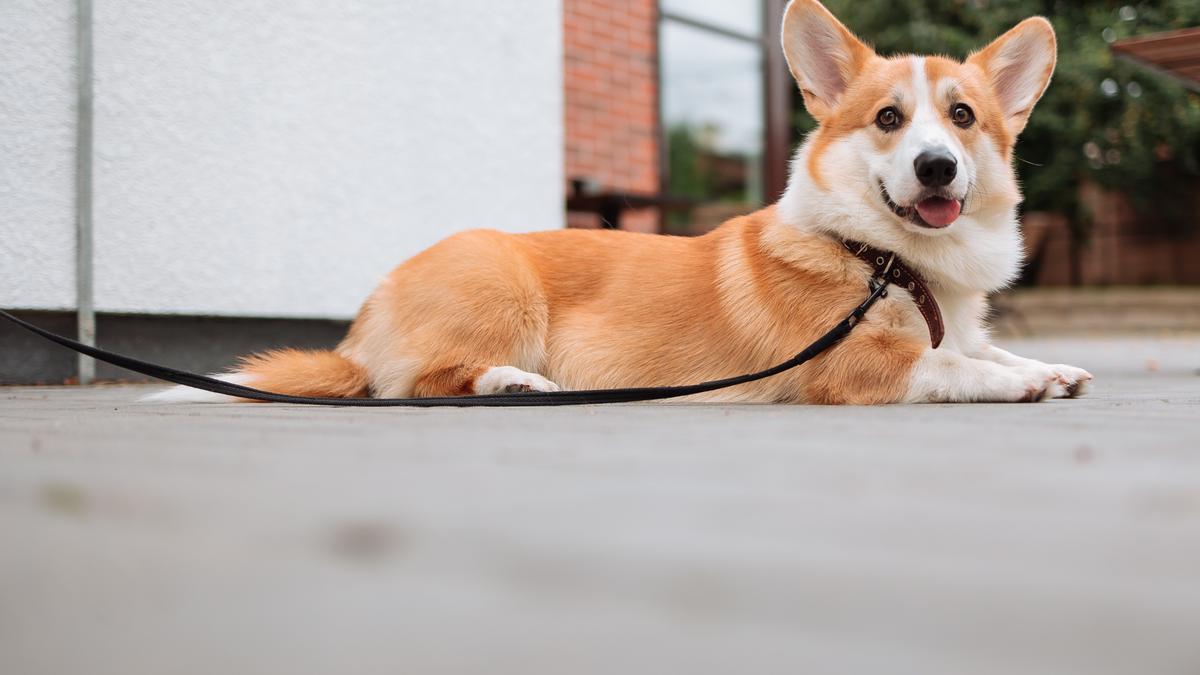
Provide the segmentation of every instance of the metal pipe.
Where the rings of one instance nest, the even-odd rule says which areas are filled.
[[[79,342],[95,346],[95,318],[93,276],[93,76],[93,25],[92,0],[77,0],[77,42],[78,84],[76,169],[76,276],[77,332]],[[81,385],[90,384],[95,378],[95,360],[79,354],[77,364],[78,381]]]

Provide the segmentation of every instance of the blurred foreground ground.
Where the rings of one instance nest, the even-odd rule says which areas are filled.
[[[1036,404],[859,408],[668,405],[506,410],[356,410],[258,405],[152,406],[132,403],[148,387],[0,388],[0,672],[17,674],[408,673],[899,673],[1196,674],[1200,661],[1200,337],[1009,340],[1017,353],[1087,367],[1099,378],[1087,399]]]

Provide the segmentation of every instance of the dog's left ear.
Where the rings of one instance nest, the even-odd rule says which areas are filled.
[[[970,57],[966,63],[977,65],[985,72],[1000,103],[1008,131],[1015,137],[1024,129],[1033,108],[1048,86],[1056,64],[1056,37],[1050,22],[1040,17],[1033,17],[1022,22]]]

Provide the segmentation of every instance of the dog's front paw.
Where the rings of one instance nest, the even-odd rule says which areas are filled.
[[[511,366],[502,366],[489,369],[475,380],[473,387],[475,394],[486,395],[504,393],[537,392],[554,392],[560,390],[559,386],[553,382],[535,373],[530,373]]]
[[[1039,402],[1062,394],[1063,390],[1056,373],[1044,368],[1022,368],[1018,369],[1005,369],[1003,378],[995,378],[993,393],[989,400],[1000,402],[1018,402],[1022,403]]]
[[[930,349],[917,365],[912,375],[906,402],[1037,402],[1056,396],[1067,396],[1067,383],[1063,383],[1063,376],[1049,365],[1029,360],[1019,360],[1019,365],[1006,365],[991,360],[975,359],[953,352],[935,352]]]
[[[1070,366],[1059,364],[1054,365],[1037,363],[1036,365],[1025,365],[1018,369],[1021,374],[1031,381],[1045,383],[1044,398],[1072,398],[1081,395],[1086,390],[1087,384],[1092,378],[1091,374],[1084,370]]]
[[[1027,366],[1020,368],[1034,378],[1046,378],[1050,380],[1046,394],[1046,398],[1072,398],[1080,396],[1086,391],[1088,383],[1093,379],[1092,375],[1083,369],[1061,364],[1038,364],[1034,366]]]
[[[1071,398],[1082,396],[1088,389],[1093,378],[1092,374],[1083,369],[1063,364],[1055,364],[1049,366],[1056,375],[1060,386],[1063,392],[1060,397]]]
[[[1015,402],[1039,402],[1058,396],[1058,384],[1056,375],[1036,372],[1023,376],[1023,393]]]

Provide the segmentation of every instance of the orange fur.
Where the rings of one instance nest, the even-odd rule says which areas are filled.
[[[425,369],[413,388],[413,396],[422,397],[449,396],[459,396],[477,393],[474,388],[474,382],[491,366],[480,364],[456,364],[441,367],[433,366]]]
[[[329,351],[308,351],[292,349],[283,349],[243,358],[239,372],[250,376],[249,385],[270,392],[293,395],[341,398],[355,398],[369,396],[367,374],[363,369],[347,359]]]
[[[569,389],[684,384],[766,368],[795,354],[848,313],[863,298],[868,268],[827,237],[802,233],[777,222],[772,208],[734,220],[705,236],[692,239],[614,232],[572,230],[519,235],[477,230],[452,236],[397,268],[368,301],[339,352],[365,367],[373,393],[380,396],[436,396],[472,393],[470,382],[491,366],[509,365],[543,375]],[[900,400],[908,371],[924,346],[923,325],[893,300],[883,300],[850,338],[813,362],[788,374],[706,396],[710,399],[834,403],[876,403]]]

